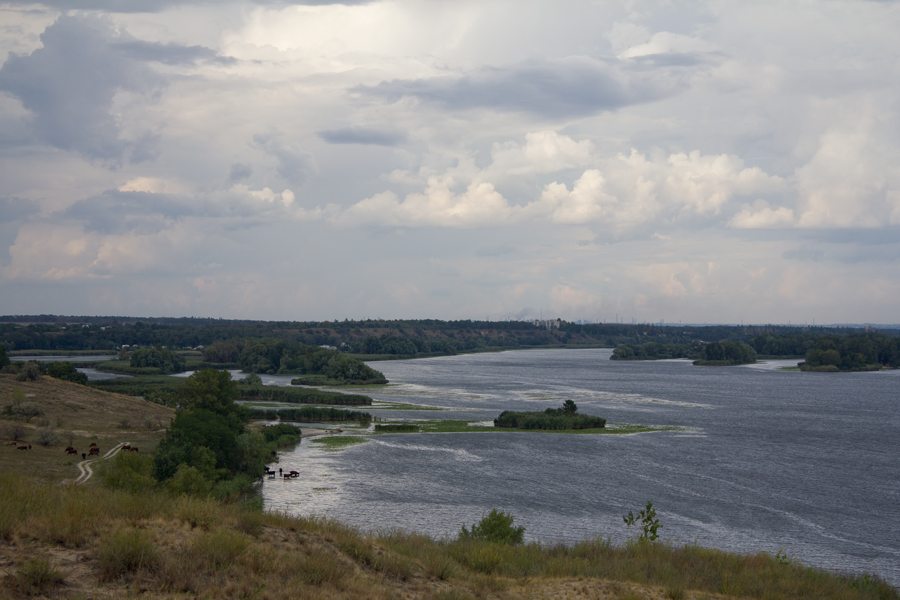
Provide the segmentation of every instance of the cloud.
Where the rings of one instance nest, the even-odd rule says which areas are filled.
[[[356,86],[353,91],[362,95],[396,102],[405,97],[411,97],[428,102],[434,102],[455,110],[486,108],[499,111],[519,111],[553,118],[585,116],[668,97],[685,89],[686,85],[679,77],[657,76],[645,70],[628,68],[620,63],[584,57],[571,57],[557,60],[536,60],[504,68],[482,68],[461,76],[446,76],[409,80],[398,79],[382,82],[374,86]]]
[[[122,234],[128,232],[146,235],[159,232],[170,227],[172,223],[187,216],[199,214],[197,207],[174,195],[139,191],[116,191],[106,191],[100,195],[77,201],[64,211],[62,217],[82,221],[86,232],[105,234]]]
[[[128,39],[111,43],[110,49],[124,56],[137,61],[147,61],[158,62],[168,65],[178,65],[193,64],[200,61],[210,61],[223,64],[232,64],[237,61],[230,57],[219,56],[215,50],[201,46],[184,46],[176,44],[165,44],[155,43],[134,39]]]
[[[741,211],[732,218],[727,225],[739,229],[759,229],[789,227],[795,224],[794,210],[784,207],[771,208],[765,200],[758,200],[752,204],[744,204]]]
[[[276,172],[288,182],[298,186],[303,185],[311,174],[316,173],[318,169],[312,155],[304,150],[299,144],[285,142],[281,133],[254,134],[253,141],[261,150],[277,159]]]
[[[215,58],[215,52],[199,46],[188,47],[139,41],[116,31],[108,20],[91,16],[71,16],[63,15],[40,35],[43,46],[26,56],[11,54],[0,70],[0,89],[20,100],[32,116],[30,122],[37,140],[63,150],[72,151],[115,167],[119,165],[128,151],[132,152],[132,162],[151,160],[157,156],[158,137],[146,133],[133,140],[122,139],[122,129],[112,108],[115,95],[122,90],[144,94],[161,89],[166,82],[145,63],[154,61],[169,64],[181,64]]]
[[[231,183],[236,183],[248,179],[252,174],[253,170],[251,165],[239,163],[236,163],[231,165],[228,181]]]
[[[808,162],[796,170],[795,176],[800,202],[799,226],[814,228],[882,227],[887,223],[900,223],[896,200],[900,185],[900,153],[894,141],[885,137],[891,133],[879,130],[879,124],[864,110],[859,110],[862,114],[831,127],[819,136],[816,150]]]
[[[327,142],[333,144],[360,144],[364,145],[397,146],[406,140],[406,135],[402,133],[377,129],[362,127],[350,127],[338,129],[318,131],[318,136]]]
[[[745,167],[742,159],[727,155],[702,155],[699,151],[649,156],[634,150],[630,154],[598,159],[590,157],[591,143],[576,143],[570,138],[549,132],[528,135],[526,145],[509,144],[495,145],[492,155],[497,161],[473,173],[469,164],[461,161],[458,169],[441,175],[429,174],[424,192],[408,194],[402,201],[393,191],[385,191],[360,202],[344,211],[339,220],[343,224],[367,223],[394,226],[477,227],[520,224],[527,221],[548,222],[563,225],[593,225],[617,234],[643,226],[670,227],[682,219],[714,219],[733,197],[785,191],[785,180],[767,174],[755,167]],[[521,205],[513,205],[497,191],[490,179],[512,173],[520,174],[548,169],[561,170],[581,165],[591,161],[595,167],[583,171],[570,187],[557,181],[545,185],[538,198]],[[734,223],[749,224],[749,217],[740,216]],[[454,192],[464,184],[465,193]],[[783,212],[774,211],[777,218],[783,218]]]
[[[227,3],[222,0],[44,0],[37,2],[30,0],[12,0],[10,4],[27,5],[33,5],[37,4],[60,10],[82,10],[101,11],[113,13],[154,13],[177,7],[186,6],[220,5]],[[306,5],[313,6],[335,4],[351,5],[368,3],[373,0],[248,0],[252,4],[276,6]],[[226,0],[233,4],[243,3],[245,0]]]
[[[0,197],[0,222],[6,223],[23,219],[40,212],[40,208],[37,203],[27,199],[15,197]]]
[[[424,192],[408,194],[402,202],[391,190],[363,200],[344,211],[335,220],[338,224],[351,225],[365,223],[392,226],[419,226],[474,227],[495,223],[509,217],[512,211],[506,200],[494,188],[491,183],[473,182],[460,194],[454,193],[455,182],[451,178],[431,177]]]
[[[176,184],[152,178],[134,178],[116,190],[111,190],[77,201],[56,216],[80,222],[85,232],[103,235],[120,235],[129,234],[142,235],[155,234],[168,229],[187,219],[216,219],[239,222],[243,227],[260,225],[266,218],[277,219],[289,218],[304,220],[319,218],[326,213],[322,208],[309,211],[295,205],[293,191],[287,188],[278,193],[267,187],[255,191],[244,184],[236,184],[228,190],[210,193],[190,194]]]
[[[594,146],[589,140],[576,141],[570,137],[551,131],[540,131],[526,134],[526,142],[523,146],[515,142],[494,143],[491,154],[492,158],[491,172],[508,175],[520,175],[534,173],[549,173],[586,166],[594,160],[592,153]]]

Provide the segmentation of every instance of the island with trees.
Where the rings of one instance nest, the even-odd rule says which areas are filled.
[[[687,358],[694,359],[693,364],[699,366],[726,366],[756,363],[757,353],[755,349],[747,344],[729,341],[707,343],[699,342],[693,342],[689,344],[662,344],[651,342],[636,345],[622,344],[615,349],[610,357],[611,360],[654,360]]]
[[[550,431],[571,430],[602,429],[606,424],[606,419],[599,417],[581,414],[577,413],[577,406],[575,402],[567,399],[560,408],[549,408],[544,411],[536,412],[525,412],[503,411],[494,421],[494,426],[498,428],[510,428],[526,430],[546,430]]]

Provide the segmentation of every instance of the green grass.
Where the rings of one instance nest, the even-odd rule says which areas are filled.
[[[311,439],[311,443],[314,443],[323,446],[323,450],[328,451],[339,451],[355,445],[364,443],[368,441],[364,438],[359,436],[322,436]]]

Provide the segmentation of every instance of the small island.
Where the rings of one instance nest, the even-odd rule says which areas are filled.
[[[672,343],[664,344],[649,342],[642,344],[620,344],[613,352],[609,360],[657,360],[685,358],[694,360],[693,364],[697,366],[728,366],[746,364],[752,364],[757,362],[757,353],[754,348],[744,343],[728,341],[706,343],[696,342],[685,344]]]
[[[494,422],[494,426],[498,428],[511,428],[527,430],[548,430],[552,431],[569,430],[599,429],[605,427],[606,420],[600,417],[577,414],[577,405],[571,400],[566,400],[561,408],[549,408],[542,412],[525,412],[503,411]]]

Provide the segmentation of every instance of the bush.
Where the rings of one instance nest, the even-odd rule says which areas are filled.
[[[132,529],[117,533],[112,539],[101,545],[98,558],[101,581],[108,581],[139,570],[155,570],[159,564],[159,552],[150,537],[144,530]]]
[[[88,380],[86,375],[78,371],[72,363],[67,361],[62,361],[58,362],[51,362],[46,367],[46,374],[57,379],[69,381],[83,385],[87,385]]]
[[[19,369],[16,379],[18,381],[35,381],[41,378],[41,371],[40,366],[37,362],[29,361]]]
[[[20,423],[4,423],[0,432],[4,438],[16,441],[19,441],[23,439],[27,433],[28,429]]]
[[[46,447],[56,445],[60,443],[61,438],[58,432],[51,426],[43,427],[37,430],[35,438],[36,442]]]
[[[13,586],[20,592],[27,595],[44,595],[53,588],[57,587],[64,582],[64,576],[62,572],[54,567],[49,558],[43,556],[27,560],[22,563],[12,579]]]
[[[469,531],[463,526],[459,535],[460,539],[475,539],[498,543],[517,545],[522,543],[524,539],[525,526],[513,527],[514,517],[510,514],[492,508],[488,515],[482,518],[478,525],[473,525]]]
[[[119,452],[110,461],[102,461],[99,474],[103,483],[110,488],[124,490],[133,493],[140,493],[155,487],[156,481],[153,476],[154,468],[153,458],[149,455],[143,455],[130,452]]]

